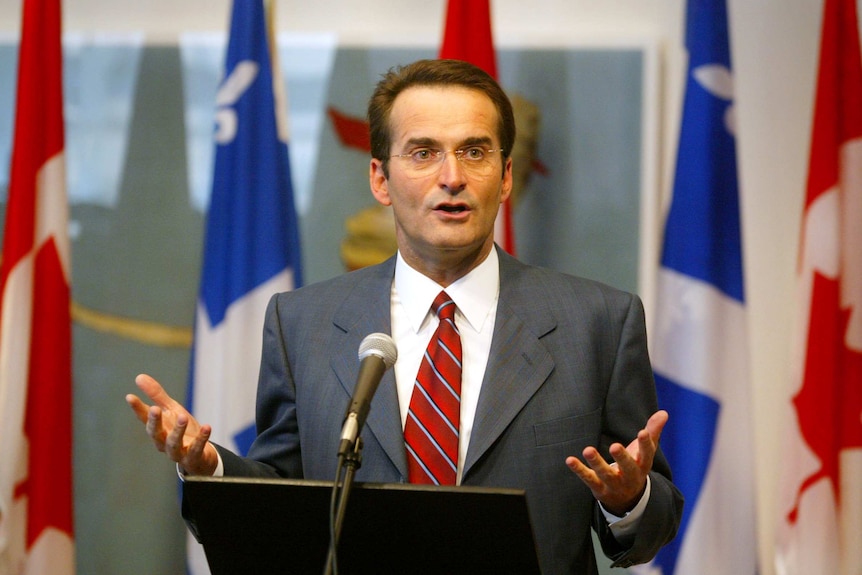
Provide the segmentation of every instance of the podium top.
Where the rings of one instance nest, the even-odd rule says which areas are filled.
[[[540,574],[524,490],[496,488],[422,486],[407,484],[355,483],[352,488],[344,520],[338,554],[339,572],[343,575],[370,574],[448,575],[469,574]],[[187,477],[183,486],[189,518],[195,523],[213,575],[258,574],[322,574],[329,544],[329,510],[332,482],[325,481]]]

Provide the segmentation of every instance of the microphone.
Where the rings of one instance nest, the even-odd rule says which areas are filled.
[[[345,455],[352,449],[364,424],[370,409],[370,403],[385,372],[394,365],[397,358],[397,349],[394,341],[389,335],[381,333],[372,333],[364,338],[359,347],[358,357],[361,363],[353,396],[347,409],[342,431],[338,455]]]

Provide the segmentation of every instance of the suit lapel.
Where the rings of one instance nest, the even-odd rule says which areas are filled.
[[[550,354],[539,339],[556,328],[556,320],[550,310],[536,312],[536,288],[523,285],[522,273],[528,267],[500,251],[500,276],[501,288],[496,315],[495,326],[488,363],[483,381],[464,469],[463,476],[467,477],[470,469],[494,443],[545,381],[555,367]],[[518,311],[526,308],[533,310],[528,316]]]
[[[391,258],[386,262],[368,270],[368,276],[358,282],[334,315],[332,347],[330,351],[331,366],[348,396],[352,398],[359,369],[358,352],[359,346],[366,335],[377,332],[391,334],[390,295],[395,259]],[[407,477],[407,466],[394,371],[389,369],[383,377],[372,402],[366,425],[362,432],[365,442],[371,434],[378,442],[402,475]],[[345,350],[355,350],[351,354]]]

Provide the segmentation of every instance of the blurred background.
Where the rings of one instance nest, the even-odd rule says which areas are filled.
[[[213,102],[222,67],[230,10],[228,0],[151,0],[131,4],[98,0],[69,0],[63,3],[68,174],[71,211],[74,318],[74,459],[76,540],[79,573],[183,574],[185,541],[173,468],[151,445],[123,400],[138,372],[153,373],[179,398],[185,393],[212,164],[211,135]],[[684,0],[492,0],[492,18],[500,81],[509,93],[524,99],[536,141],[514,217],[518,254],[523,260],[598,279],[642,295],[651,326],[659,239],[675,158],[685,71]],[[807,168],[822,7],[821,0],[728,0],[752,385],[754,469],[740,469],[755,479],[761,574],[772,575],[781,440],[780,409],[791,394],[790,364],[795,313],[795,272]],[[333,114],[362,119],[369,94],[379,75],[394,64],[437,55],[443,31],[445,0],[416,3],[381,0],[277,1],[275,26],[290,108],[292,166],[306,284],[355,268],[345,245],[349,223],[373,204],[367,185],[367,156],[337,132]],[[13,119],[20,2],[0,4],[0,190],[4,212]]]

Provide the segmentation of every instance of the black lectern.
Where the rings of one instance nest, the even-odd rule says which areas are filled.
[[[409,575],[510,574],[527,575],[540,573],[524,491],[467,487],[431,487],[402,484],[355,483],[341,531],[338,559],[340,575],[388,574]],[[183,488],[189,519],[195,522],[213,575],[321,574],[325,565],[329,542],[329,503],[333,482],[187,477]]]

